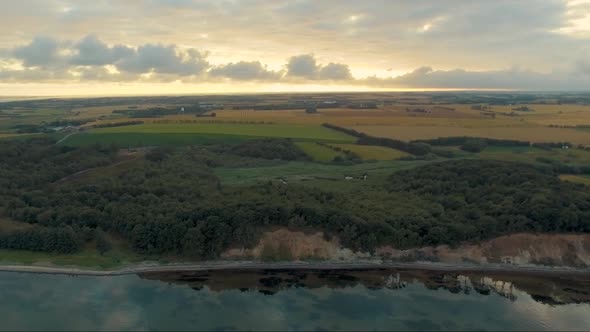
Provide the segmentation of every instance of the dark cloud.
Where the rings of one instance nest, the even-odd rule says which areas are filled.
[[[303,55],[294,56],[288,59],[287,68],[287,76],[302,78],[312,80],[348,80],[352,79],[352,75],[347,64],[333,63],[323,66],[318,64],[313,54],[305,54]]]
[[[39,36],[36,37],[27,45],[15,48],[12,52],[15,58],[23,61],[24,66],[28,67],[39,66],[45,66],[59,62],[59,54],[60,44],[57,40],[50,37]]]
[[[99,66],[111,64],[115,64],[119,60],[126,57],[134,55],[134,50],[128,47],[121,45],[117,45],[113,47],[110,47],[99,39],[94,35],[89,35],[73,46],[79,52],[71,58],[70,63],[74,65],[89,66]]]
[[[197,75],[201,73],[209,67],[209,63],[206,61],[205,56],[195,49],[189,49],[185,51],[178,51],[174,45],[167,46],[150,44],[139,47],[131,56],[127,56],[117,63],[117,67],[120,71],[124,71],[134,73],[143,73],[174,74],[180,76],[186,76]]]
[[[245,62],[247,61],[242,61],[235,63],[231,63],[213,68],[209,71],[209,75],[214,76],[219,76],[239,80],[269,80],[274,79],[276,80],[281,78],[281,73],[269,70],[261,62],[257,61]]]
[[[303,78],[310,79],[314,79],[317,77],[318,67],[316,60],[314,56],[310,54],[301,55],[293,56],[288,60],[287,67],[287,75],[290,76]]]
[[[319,70],[319,78],[327,80],[348,80],[352,79],[352,75],[348,65],[336,63],[330,63]]]

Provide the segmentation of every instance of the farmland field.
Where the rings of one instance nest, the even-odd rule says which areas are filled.
[[[253,138],[262,137],[292,138],[300,140],[318,140],[340,142],[353,142],[355,138],[342,133],[318,126],[259,124],[245,124],[207,123],[205,124],[149,124],[93,129],[86,133],[75,135],[67,139],[63,144],[76,146],[95,143],[116,143],[136,145],[175,144],[188,144],[222,142],[235,142]]]
[[[386,147],[376,146],[361,145],[351,144],[330,144],[330,145],[351,151],[359,156],[364,160],[391,160],[398,159],[402,157],[409,156],[409,154],[405,152],[390,148]]]
[[[343,155],[342,154],[329,148],[325,146],[320,145],[315,142],[297,142],[296,145],[301,149],[311,158],[315,161],[326,162],[332,161],[335,157]]]
[[[227,135],[221,134],[177,133],[113,133],[91,132],[86,132],[73,135],[66,139],[60,144],[70,146],[84,146],[98,143],[103,144],[111,144],[134,147],[165,145],[187,145],[200,144],[223,143],[235,143],[255,138],[250,136]]]
[[[353,129],[370,135],[393,138],[403,140],[433,139],[440,137],[463,136],[482,137],[500,139],[509,139],[534,142],[570,142],[574,144],[590,144],[590,133],[580,130],[565,128],[533,127],[497,127],[479,128],[431,126],[395,126],[376,125],[372,126],[352,126]]]
[[[584,175],[572,175],[566,174],[568,175],[560,175],[560,179],[564,181],[568,181],[571,182],[584,184],[590,186],[590,176]]]

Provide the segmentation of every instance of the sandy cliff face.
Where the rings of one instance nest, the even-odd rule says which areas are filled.
[[[325,260],[353,259],[363,257],[369,257],[369,254],[355,253],[348,248],[343,248],[337,238],[326,239],[323,233],[319,232],[311,234],[295,231],[290,231],[286,229],[281,229],[264,233],[258,244],[253,248],[248,249],[244,248],[231,249],[222,254],[222,258],[227,259],[252,259],[275,260],[308,260],[312,259]]]
[[[474,263],[478,264],[499,263],[521,265],[527,265],[531,264],[579,267],[590,267],[590,234],[518,234],[500,237],[478,244],[466,244],[453,249],[447,246],[428,247],[405,250],[400,250],[387,246],[378,248],[374,254],[354,252],[341,246],[337,238],[326,239],[321,232],[310,234],[282,229],[266,232],[254,248],[237,248],[226,251],[221,257],[225,259],[287,260],[350,260],[372,258],[377,258],[401,261],[434,261],[448,263]]]
[[[394,259],[411,260],[428,260],[452,263],[462,263],[469,262],[481,264],[490,263],[500,263],[520,265],[532,264],[580,267],[590,267],[590,235],[586,234],[515,234],[500,237],[478,244],[463,245],[457,248],[450,248],[446,246],[428,247],[401,251],[390,247],[382,247],[377,250],[377,255]]]

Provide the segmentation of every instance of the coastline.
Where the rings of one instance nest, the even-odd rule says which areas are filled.
[[[433,262],[334,262],[327,261],[323,262],[278,262],[234,261],[212,261],[208,262],[163,265],[153,264],[137,264],[113,270],[96,270],[73,267],[64,267],[21,265],[0,265],[0,272],[67,275],[76,276],[91,276],[108,277],[147,273],[180,272],[234,270],[356,270],[379,269],[399,269],[450,272],[501,272],[525,274],[560,275],[586,275],[590,277],[590,268],[581,268],[522,265],[492,264],[479,265],[475,264],[449,264]]]

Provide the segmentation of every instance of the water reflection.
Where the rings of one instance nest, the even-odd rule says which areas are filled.
[[[389,289],[402,289],[413,283],[420,283],[428,289],[434,290],[443,289],[453,293],[469,294],[473,292],[486,296],[493,293],[512,301],[517,301],[516,289],[525,292],[535,301],[550,305],[560,305],[576,303],[590,303],[590,276],[528,275],[517,273],[506,273],[484,274],[477,272],[439,272],[412,270],[373,269],[366,270],[295,271],[291,270],[268,270],[256,271],[248,270],[162,273],[150,273],[138,275],[143,279],[156,280],[188,286],[195,290],[201,290],[206,287],[213,291],[236,289],[243,291],[254,290],[266,295],[271,295],[290,288],[314,288],[326,287],[334,289],[350,287],[361,285],[370,290]]]
[[[590,326],[589,279],[554,276],[534,277],[520,275],[461,273],[430,273],[421,271],[385,270],[366,271],[238,271],[164,274],[148,274],[112,278],[0,273],[0,330],[305,330],[538,330],[543,329],[566,330],[587,330]]]

